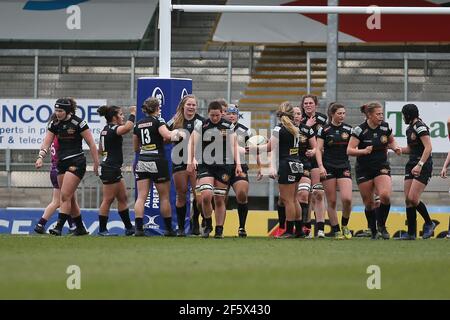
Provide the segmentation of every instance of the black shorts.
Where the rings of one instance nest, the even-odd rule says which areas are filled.
[[[86,170],[86,159],[84,155],[84,154],[82,155],[64,160],[58,161],[57,168],[58,172],[58,176],[59,175],[63,174],[68,171],[77,176],[80,180],[84,177]]]
[[[363,183],[372,180],[376,177],[382,175],[386,175],[390,176],[391,168],[390,170],[390,165],[387,163],[381,164],[377,166],[371,167],[364,167],[356,163],[355,169],[356,177],[357,184]]]
[[[405,169],[405,180],[413,179],[417,180],[425,185],[427,185],[432,176],[433,162],[431,161],[427,161],[423,166],[420,175],[416,177],[412,175],[411,170],[417,165],[418,161],[416,160],[411,161],[411,160],[406,164]]]
[[[278,173],[278,184],[290,184],[297,183],[301,179],[303,172],[303,166],[299,159],[280,159]]]
[[[310,158],[305,157],[301,157],[300,160],[303,165],[303,172],[301,176],[301,177],[305,177],[310,179],[311,177],[311,171],[312,167],[311,163]]]
[[[324,164],[324,166],[327,172],[327,174],[325,178],[321,178],[321,180],[337,179],[346,178],[352,179],[351,174],[351,169],[350,167],[344,168],[338,168],[332,167],[326,164]]]
[[[248,178],[248,169],[249,171],[248,165],[242,165],[242,173],[240,176],[236,176],[235,173],[235,166],[233,166],[233,170],[231,178],[229,183],[231,187],[235,183],[239,181],[249,181]]]
[[[121,170],[121,168],[117,168],[100,165],[100,178],[103,184],[113,184],[119,182],[123,178]]]
[[[183,171],[186,171],[187,169],[187,164],[181,163],[183,164],[178,164],[172,163],[172,173]]]
[[[136,181],[147,179],[149,179],[154,183],[162,183],[170,181],[168,166],[168,160],[161,158],[155,158],[157,159],[143,160],[139,160],[136,165],[135,172],[135,177]]]
[[[311,157],[313,158],[310,158],[311,167],[311,171],[312,169],[316,169],[318,168],[318,164],[315,156]]]
[[[216,180],[224,184],[229,185],[232,175],[234,175],[234,165],[215,165],[199,164],[198,167],[197,179],[199,179],[207,177],[212,177]]]

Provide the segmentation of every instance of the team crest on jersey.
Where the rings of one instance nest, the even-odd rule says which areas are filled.
[[[411,137],[410,135],[411,140],[415,140],[417,137],[415,133],[411,133]]]
[[[75,133],[75,130],[73,128],[69,128],[68,130],[67,128],[67,133],[71,135]]]
[[[380,137],[381,144],[382,143],[384,144],[387,143],[388,139],[387,136],[383,135]]]
[[[221,177],[221,178],[224,182],[228,182],[230,177],[229,176],[228,174],[223,174]]]
[[[341,134],[341,138],[344,140],[348,140],[349,136],[350,135],[346,132],[344,132]]]

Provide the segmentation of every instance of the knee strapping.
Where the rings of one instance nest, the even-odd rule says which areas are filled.
[[[316,183],[318,184],[314,184],[312,187],[312,191],[324,191],[324,188],[322,183]]]
[[[200,192],[208,190],[212,190],[210,191],[214,190],[213,186],[210,184],[202,184],[201,186],[200,184],[199,190]]]
[[[225,188],[214,188],[214,195],[217,196],[224,196],[224,198],[227,194],[227,189]]]
[[[297,190],[298,192],[303,191],[305,191],[310,192],[311,190],[311,185],[308,183],[300,183],[298,186]]]

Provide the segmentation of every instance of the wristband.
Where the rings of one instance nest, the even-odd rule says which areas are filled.
[[[134,114],[130,114],[128,118],[128,121],[131,121],[133,124],[135,121],[135,115]]]
[[[38,158],[44,159],[46,156],[48,152],[46,151],[48,150],[42,149],[39,151]]]

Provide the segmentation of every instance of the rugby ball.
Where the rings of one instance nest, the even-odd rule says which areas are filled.
[[[265,144],[269,141],[268,140],[265,136],[259,135],[255,135],[251,137],[247,140],[247,146],[251,146],[249,145],[255,146]]]

